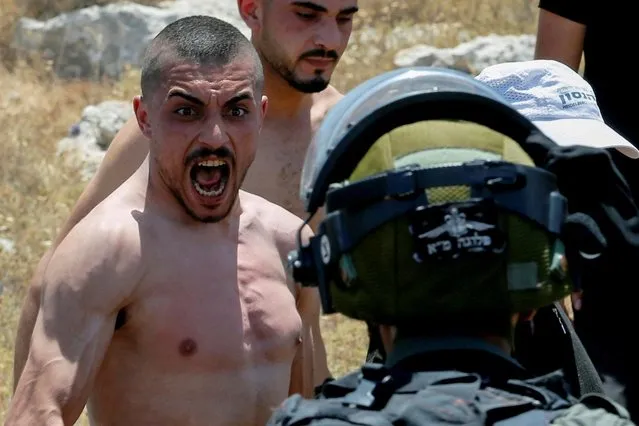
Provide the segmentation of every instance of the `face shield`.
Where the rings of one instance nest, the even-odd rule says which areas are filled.
[[[453,100],[472,97],[494,103],[502,104],[510,115],[516,114],[496,92],[467,75],[457,71],[427,67],[417,67],[395,70],[370,79],[347,94],[326,116],[311,142],[307,151],[303,167],[300,184],[300,197],[304,204],[307,212],[312,213],[323,203],[323,196],[335,171],[335,167],[354,166],[351,162],[341,162],[339,157],[348,152],[351,142],[345,140],[345,136],[365,120],[371,121],[371,116],[391,105],[396,105],[402,101],[416,101],[416,108],[424,108],[424,103],[430,97],[433,102],[442,102],[446,99]],[[445,109],[443,103],[439,112],[435,110],[428,113],[432,119],[463,118],[454,112]],[[342,178],[348,175],[348,170],[343,171],[347,174],[338,173]],[[394,127],[394,123],[388,121],[386,116],[386,124]],[[414,111],[418,116],[420,111]]]

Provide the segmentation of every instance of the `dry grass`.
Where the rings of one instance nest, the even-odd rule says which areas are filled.
[[[0,127],[3,131],[0,141],[0,237],[15,241],[14,253],[0,252],[0,304],[0,424],[3,419],[11,391],[13,346],[17,320],[27,284],[38,261],[82,190],[78,172],[55,157],[55,144],[78,118],[84,106],[109,98],[128,99],[135,94],[137,82],[134,74],[115,85],[104,83],[66,83],[57,81],[47,73],[46,63],[36,69],[29,67],[14,57],[9,47],[13,25],[19,16],[46,17],[87,4],[102,4],[109,0],[0,0],[0,54],[5,66],[0,65],[0,86],[3,90],[0,100]],[[356,30],[372,26],[376,33],[368,38],[366,45],[380,46],[390,32],[412,24],[440,23],[440,32],[432,42],[440,46],[453,46],[459,41],[460,28],[470,37],[492,33],[518,33],[535,31],[536,3],[531,0],[399,0],[391,3],[386,0],[360,0],[361,12],[356,26]],[[336,315],[321,319],[333,374],[342,374],[361,363],[367,346],[365,326]],[[373,56],[362,47],[362,32],[357,30],[333,81],[340,90],[345,91],[373,75],[393,68],[392,58],[396,50],[407,46],[399,45],[382,49]]]

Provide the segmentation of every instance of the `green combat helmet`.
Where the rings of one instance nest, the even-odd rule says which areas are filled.
[[[479,314],[498,311],[523,312],[545,306],[568,295],[573,288],[561,261],[563,250],[558,237],[566,212],[566,200],[557,190],[555,175],[535,166],[520,144],[538,129],[486,86],[465,74],[450,70],[416,67],[394,70],[367,81],[347,94],[328,114],[309,146],[302,173],[300,195],[311,218],[324,205],[325,214],[314,237],[303,247],[300,233],[299,248],[289,256],[295,279],[305,285],[319,286],[324,313],[339,312],[352,318],[380,324],[413,323],[440,315]]]

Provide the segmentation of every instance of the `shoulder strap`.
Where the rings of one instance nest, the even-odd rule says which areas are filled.
[[[567,347],[567,360],[565,367],[565,375],[577,388],[580,397],[589,394],[604,394],[603,388],[603,384],[599,375],[569,319],[559,302],[555,302],[553,310],[561,324],[568,340]]]
[[[361,370],[357,370],[340,378],[334,379],[323,383],[316,393],[316,399],[335,398],[342,397],[356,389],[359,382],[359,378],[361,374]]]
[[[410,382],[415,375],[411,373],[407,373],[399,371],[392,371],[386,367],[380,364],[371,363],[363,366],[354,390],[346,395],[342,398],[343,403],[349,406],[365,409],[374,410],[381,410],[387,403],[390,398],[402,387]]]

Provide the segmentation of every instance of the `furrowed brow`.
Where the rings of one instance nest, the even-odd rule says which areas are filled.
[[[308,1],[295,1],[291,3],[296,6],[305,8],[310,9],[317,12],[327,12],[328,10],[324,7],[315,3]]]
[[[194,96],[184,92],[180,90],[175,90],[173,91],[172,91],[168,94],[167,99],[170,99],[174,97],[180,97],[190,102],[198,105],[203,106],[205,105],[205,102]]]
[[[355,6],[351,7],[340,10],[339,15],[352,15],[358,12],[359,8]]]
[[[243,93],[241,93],[235,96],[234,96],[225,102],[225,106],[229,106],[234,105],[244,100],[253,100],[254,98],[252,94],[247,92]]]

